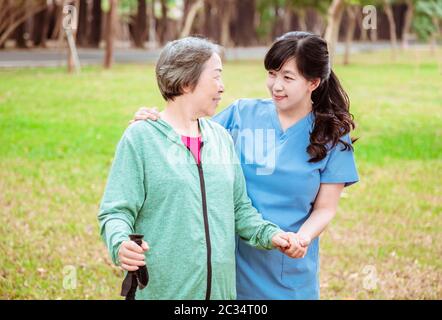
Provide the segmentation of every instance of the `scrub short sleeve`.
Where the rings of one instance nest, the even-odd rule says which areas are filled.
[[[237,109],[239,104],[239,100],[237,100],[225,109],[219,113],[212,117],[212,120],[218,123],[228,130],[231,131],[234,126],[237,119]]]
[[[354,157],[354,152],[351,150],[343,150],[343,145],[339,142],[330,152],[327,162],[325,166],[320,172],[320,179],[321,183],[344,183],[346,187],[356,183],[359,179]],[[351,145],[351,140],[349,134],[347,134],[341,139]]]

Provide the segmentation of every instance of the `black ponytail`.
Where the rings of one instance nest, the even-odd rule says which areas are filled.
[[[327,154],[327,145],[331,148],[335,147],[340,142],[345,147],[341,150],[353,150],[352,145],[342,140],[341,138],[355,129],[355,125],[353,121],[353,116],[349,111],[350,102],[348,96],[342,87],[334,72],[331,70],[329,78],[321,82],[318,88],[312,92],[313,109],[313,113],[315,117],[315,122],[313,130],[310,135],[310,144],[306,150],[312,157],[308,162],[316,162],[322,160]]]

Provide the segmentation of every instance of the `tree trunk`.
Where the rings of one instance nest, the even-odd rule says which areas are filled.
[[[183,0],[183,4],[182,15],[180,23],[180,30],[183,30],[187,20],[189,12],[192,6],[198,0]]]
[[[256,37],[255,20],[256,4],[256,0],[242,0],[237,2],[236,8],[234,7],[232,9],[231,26],[232,24],[236,27],[232,30],[232,36],[234,40],[235,45],[244,46],[248,46],[254,44]],[[236,4],[231,4],[233,6]]]
[[[361,9],[355,6],[348,6],[347,9],[348,22],[346,36],[346,40],[344,58],[343,62],[344,66],[349,64],[349,60],[351,48],[351,45],[354,37],[354,33],[356,25],[357,11]]]
[[[395,59],[396,57],[397,46],[396,25],[394,20],[393,11],[390,3],[388,0],[384,0],[384,9],[388,19],[389,25],[389,29],[391,45],[392,45],[392,59]]]
[[[407,9],[405,15],[405,20],[403,25],[402,34],[402,49],[408,49],[409,45],[409,41],[408,43],[410,32],[413,15],[414,10],[413,1],[411,0],[406,0]]]
[[[68,46],[67,67],[68,74],[69,73],[73,73],[75,68],[75,64],[74,57],[72,54],[71,48],[69,45],[69,36],[67,35]],[[77,29],[74,29],[70,28],[71,34],[72,32],[73,41],[72,41],[75,46],[78,27],[78,18],[77,21]],[[79,0],[76,0],[72,3],[78,11],[80,5]],[[68,31],[69,33],[69,29],[64,29],[64,33],[60,33],[64,36]],[[68,4],[68,0],[64,0],[63,3],[63,7]]]
[[[343,13],[345,8],[345,4],[343,0],[333,0],[328,10],[327,25],[325,36],[325,40],[327,41],[328,45],[330,60],[332,63],[334,58],[339,31]]]
[[[18,48],[27,48],[26,40],[25,36],[26,32],[26,25],[27,25],[26,21],[25,21],[18,26],[15,32],[16,46]]]
[[[100,43],[101,37],[102,21],[102,17],[101,0],[93,0],[92,8],[91,21],[90,28],[89,41],[89,45],[93,47],[98,48]]]
[[[233,5],[232,7],[233,1],[231,0],[224,0],[222,1],[218,0],[217,4],[218,6],[218,13],[223,13],[221,17],[221,30],[220,43],[222,46],[227,47],[231,45],[230,23],[233,9]]]
[[[146,10],[147,12],[146,0],[138,0],[138,5],[137,14],[135,20],[133,36],[134,42],[135,47],[139,48],[143,48],[144,47],[144,43],[146,39],[147,33],[147,15]]]
[[[34,2],[25,7],[15,7],[11,5],[9,1],[0,2],[0,47],[3,47],[6,41],[19,25],[27,20],[36,14],[46,9],[47,7],[46,1],[42,1]]]
[[[358,10],[357,13],[357,17],[356,15],[357,21],[357,25],[359,26],[360,32],[360,40],[363,41],[367,41],[368,39],[368,34],[367,29],[363,27],[363,19],[364,17],[361,10]]]
[[[306,13],[305,9],[301,8],[296,12],[298,13],[298,17],[299,27],[301,31],[305,31],[307,30],[306,17]]]
[[[378,29],[376,28],[374,29],[370,29],[370,39],[373,43],[374,42],[378,41],[378,31],[377,31]]]
[[[60,34],[62,30],[63,12],[63,8],[62,4],[57,4],[55,1],[54,6],[54,8],[53,13],[55,21],[54,26],[52,32],[50,36],[50,39],[58,39]]]
[[[184,24],[183,29],[180,36],[185,37],[189,35],[194,21],[196,16],[201,9],[203,9],[204,4],[204,0],[198,0],[192,4],[188,10]]]
[[[293,15],[293,8],[290,2],[286,2],[283,19],[283,33],[289,32],[291,28],[291,22]]]
[[[219,34],[218,25],[215,26],[214,22],[218,17],[213,14],[213,13],[216,9],[216,4],[215,6],[214,0],[205,0],[204,3],[204,14],[203,33],[205,36],[219,43]]]
[[[281,17],[281,10],[280,3],[277,1],[273,1],[273,7],[275,19],[273,23],[272,38],[275,39],[275,38],[280,36],[283,32],[283,17]]]
[[[78,21],[78,26],[76,42],[78,46],[85,46],[87,43],[87,38],[88,24],[89,26],[88,19],[88,1],[86,0],[80,0],[79,4]]]
[[[312,29],[315,34],[323,36],[325,29],[323,17],[318,11],[313,11],[316,18],[314,21],[313,29]]]
[[[212,31],[211,24],[212,18],[211,20],[212,12],[212,5],[213,7],[212,1],[208,0],[206,0],[204,3],[204,24],[203,22],[204,30],[204,35],[209,38],[215,39],[216,37],[213,36]]]
[[[433,24],[435,28],[434,32],[431,35],[429,41],[430,39],[430,51],[433,55],[436,54],[437,44],[437,36],[441,33],[440,29],[439,22],[438,18],[435,16],[433,16],[432,19]]]
[[[156,22],[154,9],[155,5],[155,0],[151,0],[151,1],[148,12],[149,20],[148,18],[149,24],[149,29],[148,38],[149,48],[155,48],[159,45],[157,44],[156,29]]]
[[[162,13],[159,25],[159,41],[161,45],[164,45],[166,41],[167,23],[167,15],[168,13],[167,0],[160,0],[161,4],[161,13]]]
[[[44,10],[38,13],[34,16],[33,34],[33,38],[34,46],[39,47],[46,47],[46,42],[49,24],[48,6]]]
[[[109,10],[107,14],[106,25],[106,46],[105,53],[104,68],[107,69],[111,68],[113,61],[114,42],[114,38],[117,20],[117,10],[118,0],[109,0],[110,5]]]

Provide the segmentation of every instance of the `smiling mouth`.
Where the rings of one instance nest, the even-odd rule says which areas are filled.
[[[276,100],[281,100],[287,97],[288,96],[283,95],[285,96],[281,96],[273,95],[273,98]]]

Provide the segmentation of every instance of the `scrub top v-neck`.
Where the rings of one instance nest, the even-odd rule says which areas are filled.
[[[314,114],[310,113],[284,131],[282,130],[274,103],[271,99],[241,99],[231,105],[212,119],[228,129],[235,143],[235,147],[246,179],[248,194],[253,204],[264,218],[278,224],[283,230],[297,232],[310,215],[321,183],[344,183],[347,187],[359,180],[352,150],[343,150],[342,143],[329,150],[324,160],[313,163],[309,162],[310,157],[306,150],[310,142],[310,136],[314,122]],[[301,259],[291,259],[277,250],[267,251],[255,249],[238,238],[236,250],[237,266],[237,299],[319,299],[319,238],[314,239],[310,245],[306,256]],[[350,136],[346,135],[341,139],[351,144]]]

